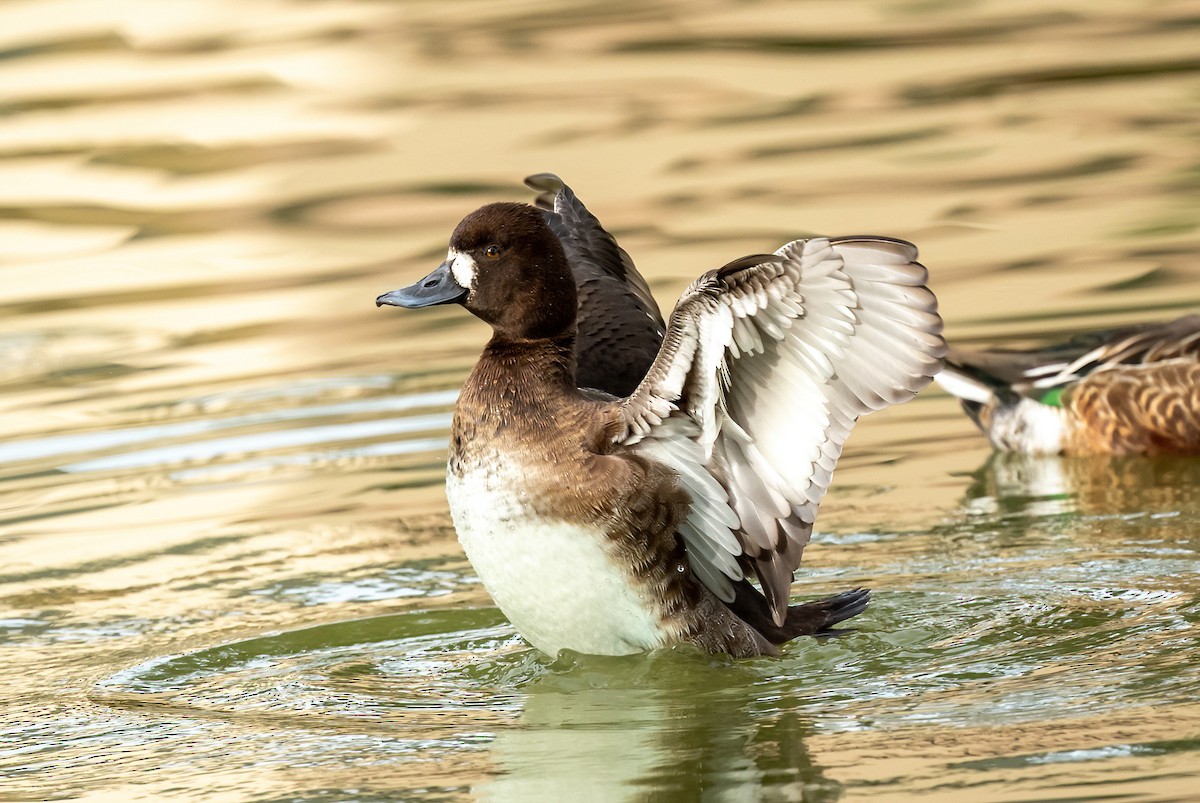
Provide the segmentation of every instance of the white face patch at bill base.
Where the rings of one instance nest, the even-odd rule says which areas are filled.
[[[448,252],[447,260],[451,266],[451,272],[456,282],[463,288],[469,291],[473,290],[477,267],[473,257],[467,254],[452,248]]]

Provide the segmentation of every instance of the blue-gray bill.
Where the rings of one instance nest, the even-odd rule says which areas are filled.
[[[461,286],[455,279],[451,270],[450,262],[446,261],[423,279],[409,286],[388,292],[377,297],[376,306],[390,305],[407,308],[418,308],[463,301],[469,293],[468,289]]]

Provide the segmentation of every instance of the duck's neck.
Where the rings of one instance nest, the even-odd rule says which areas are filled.
[[[508,385],[518,393],[534,389],[576,392],[575,359],[574,348],[575,336],[573,332],[556,337],[536,339],[519,339],[496,333],[485,348],[475,370],[491,382]]]

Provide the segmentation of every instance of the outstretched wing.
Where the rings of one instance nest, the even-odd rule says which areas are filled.
[[[619,397],[627,396],[637,387],[657,354],[665,328],[661,315],[648,286],[628,255],[560,178],[547,172],[525,178],[526,185],[539,192],[536,203],[543,210],[546,221],[561,241],[576,282],[578,294],[577,336],[576,340],[577,380],[581,387],[595,388]]]
[[[925,286],[927,275],[912,244],[882,237],[796,240],[771,255],[749,256],[702,276],[687,289],[671,316],[661,350],[643,382],[621,405],[621,443],[674,467],[694,503],[682,531],[695,574],[718,596],[729,603],[746,567],[757,573],[777,624],[784,622],[791,581],[846,438],[858,416],[910,398],[937,374],[945,348],[934,296]]]

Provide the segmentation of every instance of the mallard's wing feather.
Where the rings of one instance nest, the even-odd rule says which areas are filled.
[[[1107,331],[1086,336],[1092,347],[1072,359],[1045,363],[1025,373],[1035,387],[1053,387],[1068,384],[1096,372],[1132,365],[1147,365],[1179,359],[1200,360],[1200,315],[1188,315],[1169,322],[1148,324]]]
[[[674,467],[694,503],[683,533],[694,571],[717,596],[730,602],[744,566],[754,568],[778,624],[784,620],[791,581],[844,442],[858,416],[910,398],[937,374],[945,348],[934,296],[924,285],[928,275],[911,243],[881,238],[798,239],[771,255],[750,256],[703,275],[688,288],[672,313],[659,355],[635,392],[620,403],[622,428],[616,440]]]
[[[946,356],[944,371],[936,379],[951,394],[970,401],[986,402],[991,395],[1003,395],[1009,391],[1039,398],[1047,389],[1072,384],[1095,372],[1127,366],[1148,365],[1175,359],[1200,360],[1200,315],[1189,315],[1169,322],[1142,324],[1080,334],[1062,343],[1030,350],[997,349],[982,351],[951,349]]]

